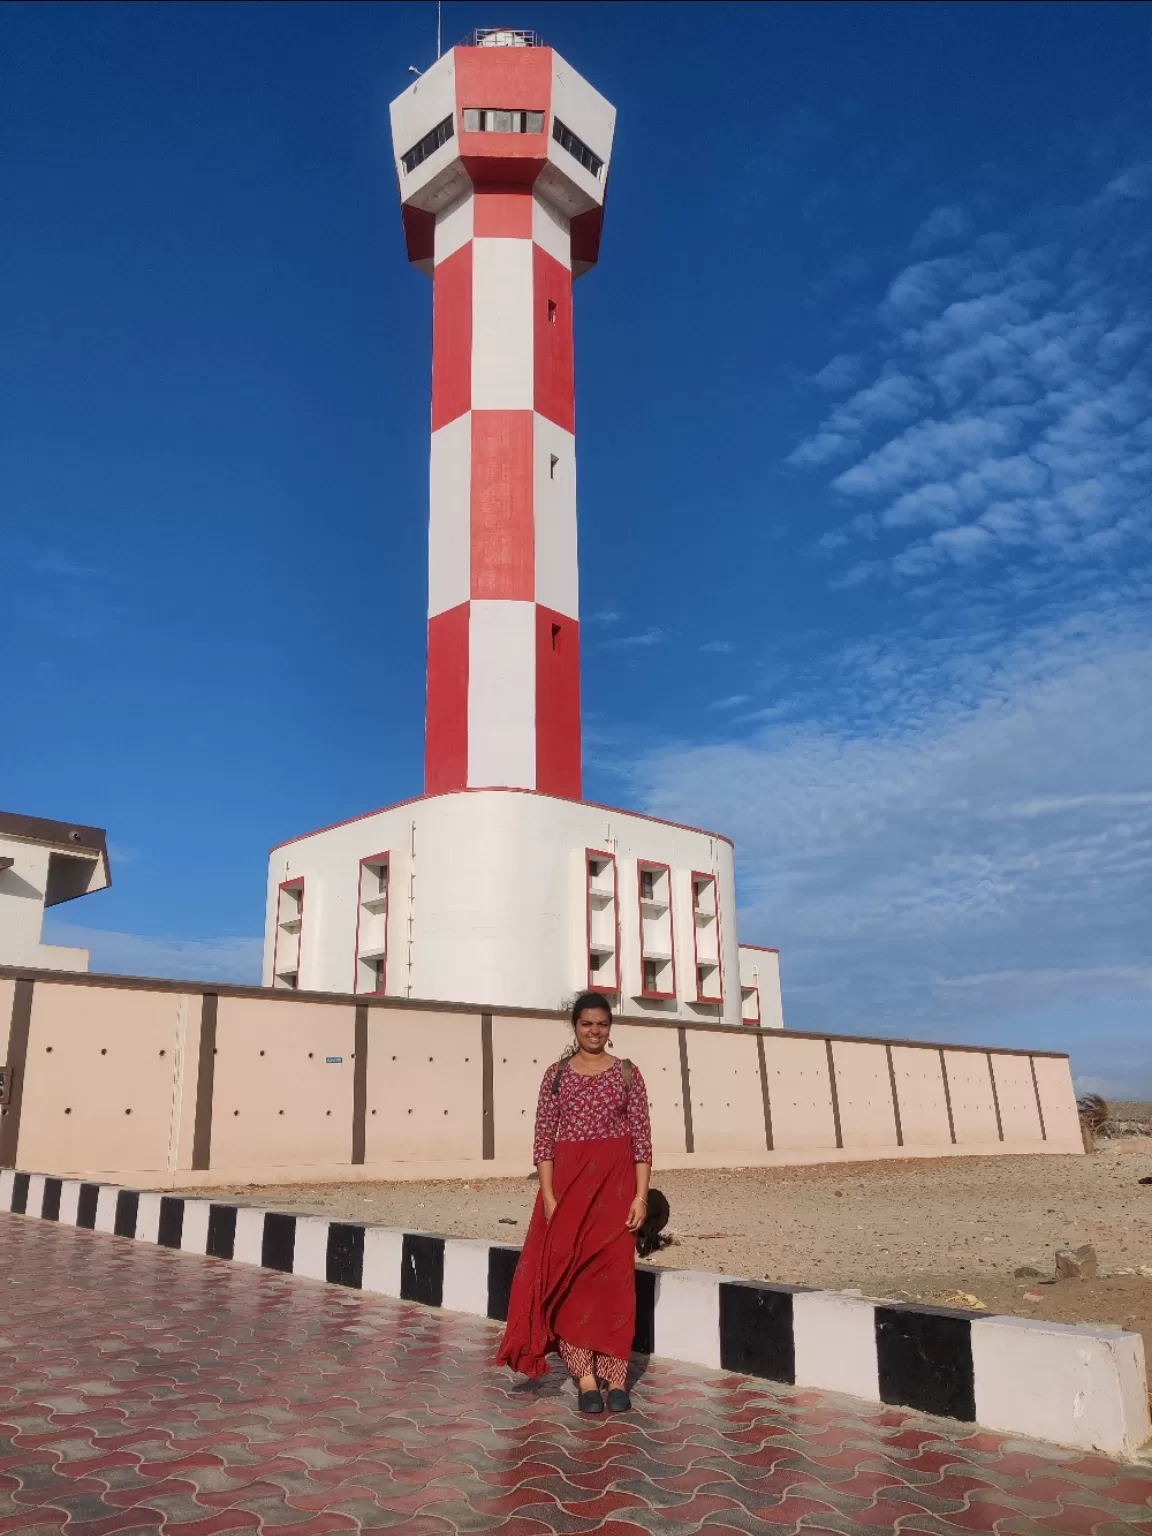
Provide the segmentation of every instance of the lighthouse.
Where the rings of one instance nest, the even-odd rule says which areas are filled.
[[[433,289],[426,793],[507,785],[577,799],[581,793],[574,352],[572,284],[596,261],[615,119],[613,106],[532,34],[503,30],[478,34],[471,46],[455,48],[393,104],[393,134],[409,259],[432,275]]]
[[[583,801],[573,286],[598,260],[615,125],[615,108],[535,33],[498,28],[479,32],[443,55],[391,105],[393,151],[409,262],[431,278],[433,326],[430,401],[427,681],[424,795],[282,843],[270,856],[264,971],[266,986],[553,1010],[588,986],[612,995],[622,1013],[768,1027],[782,1025],[777,953],[737,944],[733,844],[721,834]]]

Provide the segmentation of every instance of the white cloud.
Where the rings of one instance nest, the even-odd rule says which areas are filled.
[[[801,467],[818,466],[840,456],[857,450],[863,437],[875,426],[894,423],[920,413],[932,403],[932,396],[923,386],[897,371],[888,371],[873,384],[858,392],[831,412],[817,432],[800,443],[786,462]]]
[[[785,461],[799,468],[818,467],[852,450],[856,446],[854,440],[841,433],[825,431],[819,431],[801,442]]]
[[[1122,593],[1114,603],[1012,639],[975,630],[949,639],[911,631],[898,642],[866,642],[832,660],[828,694],[804,721],[771,724],[750,740],[662,749],[637,765],[637,786],[651,812],[695,824],[714,825],[735,836],[742,892],[741,934],[782,948],[788,1016],[793,1026],[996,1041],[1012,1031],[1012,1019],[1058,1008],[1101,1009],[1150,994],[1152,967],[1146,917],[1152,905],[1152,655],[1146,627]]]
[[[111,974],[133,975],[257,985],[261,977],[262,940],[256,936],[200,940],[145,936],[90,928],[57,919],[48,914],[44,927],[44,943],[91,949],[91,970]]]
[[[84,580],[99,577],[102,573],[99,568],[75,560],[57,551],[49,551],[33,558],[32,563],[33,570],[44,574]]]
[[[833,393],[853,387],[860,377],[862,372],[861,360],[853,355],[841,354],[832,358],[814,377],[814,382],[821,388]]]
[[[1106,194],[1127,199],[1140,200],[1152,197],[1152,164],[1146,162],[1136,164],[1123,170],[1108,183],[1105,189]]]
[[[893,322],[907,323],[938,308],[941,296],[953,283],[965,275],[965,264],[956,258],[940,258],[914,264],[904,269],[890,284],[881,312]]]
[[[1010,450],[1019,436],[1019,424],[1009,419],[986,416],[960,416],[947,421],[931,420],[911,427],[860,462],[838,476],[833,483],[835,489],[851,495],[884,495],[898,491],[909,482],[939,479],[950,472],[957,471],[999,449]]]
[[[670,637],[667,631],[656,627],[649,627],[646,631],[630,635],[617,637],[601,642],[603,648],[623,649],[628,648],[643,648],[666,643]]]
[[[1152,537],[1152,312],[1141,277],[1145,260],[1141,197],[1152,168],[1136,165],[1112,179],[1106,192],[1078,207],[1044,215],[1011,231],[982,236],[948,257],[917,261],[896,275],[877,314],[872,349],[879,359],[873,382],[824,417],[786,460],[795,469],[818,470],[840,461],[828,488],[840,497],[881,504],[871,524],[855,519],[825,532],[817,547],[826,553],[882,532],[881,548],[866,561],[852,560],[830,583],[837,589],[883,575],[920,585],[1000,567],[1003,590],[1038,593],[1081,582],[1087,572],[1110,573],[1146,556]]]
[[[704,653],[719,654],[726,654],[730,653],[734,650],[734,646],[730,642],[722,640],[713,640],[704,643],[699,646],[699,650]]]
[[[946,204],[937,207],[919,226],[912,239],[912,248],[919,252],[924,252],[938,245],[963,238],[971,232],[971,220],[965,209],[955,204]]]

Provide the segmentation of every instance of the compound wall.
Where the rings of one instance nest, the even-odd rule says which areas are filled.
[[[0,1165],[160,1187],[311,1180],[519,1175],[530,1168],[534,1108],[541,1077],[571,1035],[563,1016],[439,1004],[24,970],[0,968],[0,1045],[5,1039],[5,1101],[0,1119]],[[996,1153],[1080,1153],[1082,1144],[1066,1056],[627,1018],[613,1028],[613,1049],[639,1064],[649,1087],[658,1167],[717,1167]]]

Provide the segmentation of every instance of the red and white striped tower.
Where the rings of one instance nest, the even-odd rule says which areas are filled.
[[[484,32],[446,54],[392,105],[392,126],[409,256],[434,282],[425,794],[510,786],[579,800],[581,766],[572,281],[596,261],[615,114],[612,107],[533,33]]]

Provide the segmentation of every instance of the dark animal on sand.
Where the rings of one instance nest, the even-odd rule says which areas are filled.
[[[649,1189],[647,1216],[636,1234],[637,1255],[643,1258],[662,1247],[661,1234],[668,1223],[670,1215],[669,1201],[658,1189]]]

